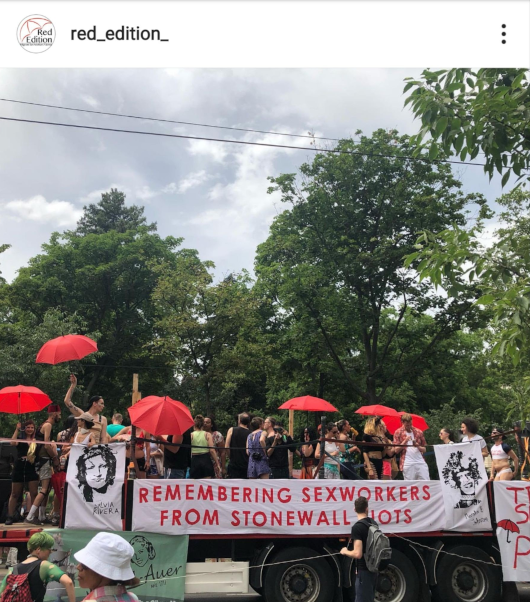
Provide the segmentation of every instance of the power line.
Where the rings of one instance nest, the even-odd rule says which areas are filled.
[[[58,122],[52,122],[4,117],[0,116],[0,120],[16,122],[36,124],[56,126],[90,130],[113,132],[174,138],[218,142],[235,144],[288,149],[309,151],[321,153],[328,153],[370,157],[377,157],[395,159],[422,161],[428,163],[444,163],[477,166],[485,167],[485,164],[464,161],[431,159],[424,157],[419,157],[392,155],[387,155],[380,153],[371,153],[355,151],[347,151],[339,149],[320,149],[313,147],[305,147],[258,142],[224,139],[220,139],[205,137],[142,131],[121,129],[117,128],[106,128],[95,126],[90,126],[75,124],[69,124]]]
[[[292,137],[307,138],[321,140],[338,141],[341,139],[308,135],[304,135],[278,132],[226,126],[189,122],[158,118],[146,117],[134,115],[116,113],[53,105],[33,102],[10,99],[0,98],[1,101],[34,106],[79,112],[94,114],[150,121],[175,124],[228,130],[246,132],[287,136]]]

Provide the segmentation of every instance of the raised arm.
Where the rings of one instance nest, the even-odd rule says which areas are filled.
[[[18,423],[17,423],[12,439],[18,439],[18,437],[21,426],[20,422]],[[12,446],[16,446],[19,444],[16,442],[12,441],[11,444]]]
[[[73,394],[77,385],[77,379],[75,375],[71,374],[70,377],[70,386],[66,394],[64,401],[66,406],[75,417],[80,416],[83,412],[82,410],[73,404],[72,399]]]

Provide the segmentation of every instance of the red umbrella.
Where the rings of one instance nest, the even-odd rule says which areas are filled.
[[[128,409],[132,425],[140,428],[149,433],[156,435],[168,434],[177,435],[183,434],[186,431],[195,423],[188,408],[182,403],[167,397],[149,396],[142,399]]]
[[[392,434],[394,434],[396,430],[402,426],[401,420],[401,416],[407,412],[398,412],[398,416],[391,416],[385,417],[384,421],[387,427],[388,431]],[[414,427],[424,431],[430,429],[424,418],[418,415],[410,414],[412,418],[412,424]]]
[[[355,413],[368,416],[379,416],[383,417],[392,416],[399,416],[398,412],[392,408],[383,405],[375,404],[376,405],[363,406],[358,409]]]
[[[512,521],[508,519],[504,519],[500,521],[499,521],[497,525],[501,528],[505,529],[507,532],[507,543],[510,543],[509,536],[510,532],[515,533],[520,533],[520,530],[517,524]]]
[[[79,360],[92,353],[98,351],[96,342],[89,338],[83,335],[70,335],[72,334],[58,337],[47,342],[43,345],[39,351],[36,359],[36,363],[56,364],[73,360]]]
[[[0,412],[16,414],[21,414],[40,411],[52,403],[52,401],[46,394],[36,387],[19,385],[15,386],[5,387],[0,390]]]
[[[331,404],[325,400],[320,398],[309,396],[304,396],[291,399],[282,404],[278,409],[287,410],[317,411],[328,412],[337,412],[338,410]]]

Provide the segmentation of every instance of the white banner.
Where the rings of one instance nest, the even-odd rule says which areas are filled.
[[[504,581],[522,581],[526,582],[530,580],[530,486],[521,481],[494,481],[494,490],[495,508],[497,527],[497,538],[500,551]]]
[[[445,529],[465,532],[492,529],[486,488],[488,480],[479,442],[475,442],[450,445],[438,445],[434,446],[441,487],[442,487],[446,518]]]
[[[122,531],[122,491],[125,474],[125,465],[126,447],[122,444],[99,445],[89,448],[84,445],[78,444],[72,446],[69,457],[67,475],[68,488],[65,521],[65,528],[82,529],[102,529],[118,531]]]
[[[361,495],[369,499],[369,512],[385,532],[428,532],[443,529],[445,518],[440,483],[436,481],[359,481],[329,480],[325,482],[308,480],[234,480],[137,480],[134,484],[132,530],[169,534],[273,534],[312,534],[316,528],[323,528],[327,534],[348,535],[356,519],[353,501]]]

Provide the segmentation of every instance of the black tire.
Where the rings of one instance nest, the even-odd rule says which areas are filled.
[[[314,550],[306,547],[294,547],[281,550],[269,561],[273,563],[282,563],[268,567],[264,581],[263,594],[267,602],[332,602],[337,581],[330,566],[324,558],[311,559],[321,555]]]
[[[502,573],[500,567],[495,567],[483,563],[492,563],[491,557],[484,551],[474,546],[468,545],[462,545],[447,549],[446,551],[464,558],[442,553],[436,567],[436,577],[437,585],[432,590],[434,598],[439,602],[499,602],[502,598]]]
[[[391,558],[386,569],[381,572],[377,580],[375,602],[417,602],[419,597],[420,589],[418,574],[411,560],[404,554],[397,549],[393,549]],[[349,602],[355,602],[355,586],[343,590],[345,594],[344,598]],[[353,565],[351,570],[356,570]],[[355,578],[352,574],[352,582]]]

